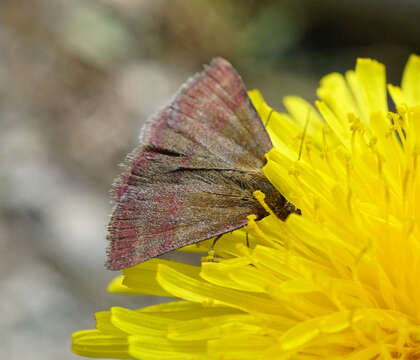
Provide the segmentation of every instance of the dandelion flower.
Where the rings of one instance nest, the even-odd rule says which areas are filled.
[[[388,85],[388,91],[395,105],[395,111],[388,108],[385,67],[374,60],[358,59],[355,70],[344,75],[333,73],[321,79],[316,109],[299,97],[287,97],[284,101],[288,114],[273,112],[257,91],[251,91],[250,96],[262,119],[270,119],[266,126],[275,147],[268,153],[264,173],[276,188],[303,212],[301,216],[293,214],[283,223],[273,214],[258,222],[251,216],[247,227],[223,236],[199,267],[161,259],[154,259],[128,269],[110,284],[109,291],[175,297],[175,301],[134,310],[117,307],[96,314],[96,329],[79,331],[73,334],[73,351],[82,356],[109,358],[133,358],[146,360],[251,359],[420,359],[420,179],[418,168],[420,148],[420,57],[412,55],[408,61],[400,87]],[[209,241],[186,248],[191,251],[209,250]],[[264,206],[264,194],[258,191],[254,194]]]

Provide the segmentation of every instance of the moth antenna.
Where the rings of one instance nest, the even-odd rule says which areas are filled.
[[[250,247],[248,233],[246,230],[246,244],[249,249]]]
[[[310,118],[310,114],[311,110],[309,106],[308,105],[308,110],[306,119],[302,136],[302,139],[300,143],[298,157],[298,162],[301,158],[303,147],[304,141],[306,134],[309,123]]]
[[[273,115],[274,109],[271,109],[267,118],[265,122],[264,121],[264,126],[267,127],[270,120],[272,113]]]

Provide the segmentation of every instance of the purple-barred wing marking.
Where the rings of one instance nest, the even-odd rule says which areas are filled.
[[[171,103],[145,124],[140,137],[140,144],[126,159],[123,172],[113,187],[115,205],[108,228],[109,241],[107,268],[115,270],[131,266],[169,251],[231,231],[246,225],[248,214],[257,214],[260,218],[267,214],[252,194],[255,189],[262,189],[266,194],[275,191],[263,175],[261,169],[265,163],[264,154],[273,146],[259,117],[249,99],[244,85],[240,77],[230,64],[224,59],[216,58],[200,73],[194,76],[183,85]]]

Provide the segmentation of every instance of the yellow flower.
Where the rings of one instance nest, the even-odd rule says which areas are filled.
[[[263,119],[269,119],[267,127],[275,147],[268,154],[264,173],[282,194],[302,211],[302,216],[292,214],[285,223],[271,215],[256,223],[251,215],[248,227],[224,236],[216,245],[216,261],[208,261],[213,255],[203,259],[201,267],[164,260],[154,259],[123,271],[123,275],[110,284],[110,291],[177,297],[181,300],[134,310],[117,307],[96,314],[97,329],[76,332],[73,336],[73,351],[77,354],[94,357],[133,358],[146,360],[251,359],[420,359],[420,179],[418,168],[420,149],[420,57],[412,55],[408,61],[400,87],[387,87],[397,110],[391,111],[388,106],[384,65],[369,59],[358,59],[355,70],[342,75],[334,73],[323,78],[318,91],[317,110],[299,97],[287,97],[284,102],[289,114],[273,113],[256,90],[250,92],[251,99]],[[208,250],[209,241],[188,247],[190,251]],[[264,204],[264,195],[256,191],[255,196]],[[246,246],[246,231],[249,235],[250,248]]]

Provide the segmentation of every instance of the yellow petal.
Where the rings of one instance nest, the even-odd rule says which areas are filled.
[[[345,124],[347,121],[349,114],[353,114],[358,115],[358,109],[354,101],[354,99],[343,75],[336,73],[332,73],[322,78],[317,94],[321,100],[323,100],[332,110],[337,118],[339,118],[341,122]]]
[[[199,267],[162,259],[154,258],[140,264],[123,270],[124,277],[123,278],[122,285],[127,287],[131,293],[152,295],[159,296],[173,296],[163,289],[156,280],[156,275],[159,264],[165,264],[186,274],[197,277],[200,270]],[[111,291],[116,287],[112,284]]]
[[[246,293],[231,289],[221,288],[212,284],[195,279],[170,268],[162,264],[158,267],[158,281],[162,287],[173,294],[178,297],[197,302],[204,302],[225,305],[246,311],[253,311],[265,313],[281,314],[283,311],[282,307],[274,303],[264,296],[260,296],[253,293]]]
[[[420,105],[420,56],[412,54],[409,58],[404,71],[401,85],[402,91],[404,95],[408,102],[408,106]]]
[[[153,316],[152,314],[144,313],[118,307],[113,307],[110,312],[111,314],[111,321],[114,326],[128,334],[135,335],[165,336],[167,328],[171,320],[157,316]]]
[[[255,319],[248,315],[244,314],[232,314],[215,317],[208,317],[203,314],[203,317],[191,320],[180,322],[176,324],[170,324],[168,332],[168,337],[173,340],[207,340],[216,338],[230,334],[236,334],[240,333],[245,334],[252,334],[260,331],[261,327],[256,324]]]
[[[206,341],[174,341],[160,337],[152,336],[133,336],[129,338],[129,352],[132,357],[144,360],[195,360],[206,359]]]
[[[131,288],[125,285],[124,284],[124,277],[125,276],[122,275],[115,277],[109,284],[107,289],[109,292],[125,294],[142,294],[142,292],[139,292],[139,290],[135,288]]]
[[[109,335],[105,335],[97,330],[82,330],[75,332],[72,336],[72,352],[78,355],[95,358],[110,358],[129,359],[130,357],[128,350],[128,342],[127,337],[120,337]]]
[[[111,312],[109,311],[101,311],[103,312],[99,312],[95,313],[96,325],[96,329],[98,329],[101,333],[109,335],[117,336],[121,336],[124,337],[128,334],[112,324],[111,319]]]

